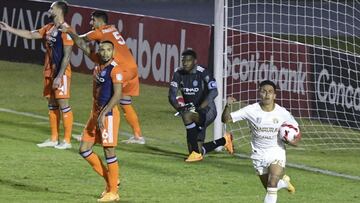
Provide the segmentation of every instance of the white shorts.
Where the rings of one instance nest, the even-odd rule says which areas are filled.
[[[260,175],[267,174],[268,172],[268,167],[272,164],[277,164],[284,168],[285,168],[286,160],[286,153],[284,149],[280,148],[270,148],[272,149],[260,150],[252,150],[252,154],[251,157],[253,164],[254,169],[255,169],[257,174]]]

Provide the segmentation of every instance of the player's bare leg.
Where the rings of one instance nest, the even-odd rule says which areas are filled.
[[[266,195],[264,199],[264,203],[276,203],[277,199],[278,184],[279,180],[283,177],[283,168],[278,161],[276,161],[270,165],[268,169],[268,178],[267,185],[266,189],[267,191]]]

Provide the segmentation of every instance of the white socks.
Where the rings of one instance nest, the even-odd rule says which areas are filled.
[[[279,189],[275,188],[272,188],[268,187],[267,190],[266,197],[265,195],[264,203],[276,203],[277,201],[277,190]]]

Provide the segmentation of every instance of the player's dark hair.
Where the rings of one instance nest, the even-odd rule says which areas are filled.
[[[191,56],[195,59],[197,59],[197,55],[196,52],[190,49],[186,50],[182,52],[182,56]]]
[[[61,9],[62,12],[64,16],[68,13],[68,3],[65,1],[56,1],[55,4],[57,8]]]
[[[275,83],[269,80],[264,80],[266,81],[262,81],[260,84],[260,90],[263,86],[267,85],[271,85],[273,87],[274,91],[276,91],[276,87]]]
[[[106,11],[96,10],[92,12],[91,15],[92,16],[97,18],[101,18],[107,25],[108,21],[108,16],[106,12],[104,12]]]
[[[113,49],[114,47],[114,46],[113,42],[112,42],[108,40],[104,40],[106,41],[101,41],[100,44],[108,43],[112,45]]]

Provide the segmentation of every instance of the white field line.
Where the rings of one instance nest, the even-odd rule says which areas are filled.
[[[313,167],[302,164],[291,163],[287,163],[287,166],[293,168],[299,169],[312,172],[314,173],[318,173],[327,175],[331,176],[340,177],[353,180],[359,180],[360,182],[360,177],[358,176],[349,175],[336,172],[332,171]],[[48,117],[37,115],[32,113],[15,111],[10,109],[0,108],[0,112],[4,112],[19,115],[35,118],[43,120],[48,120]],[[236,156],[243,158],[250,158],[249,156],[242,154],[235,153],[235,157]],[[74,122],[73,125],[81,127],[85,127],[85,124]],[[124,134],[129,137],[133,135],[132,134],[128,132],[121,132]]]
[[[15,111],[10,109],[0,108],[0,112],[4,112],[13,114],[18,115],[20,115],[30,117],[48,121],[48,117],[34,114],[33,113],[23,112]],[[85,127],[85,124],[84,124],[77,122],[73,122],[73,125],[76,126],[81,127]],[[121,133],[129,137],[133,136],[134,135],[128,132],[121,131]]]

